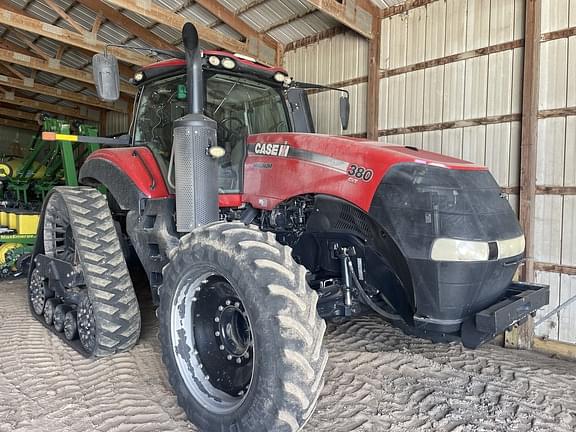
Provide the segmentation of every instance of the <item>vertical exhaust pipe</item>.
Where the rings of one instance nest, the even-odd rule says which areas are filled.
[[[215,121],[203,114],[204,102],[204,82],[202,68],[202,60],[197,30],[192,23],[186,23],[183,28],[182,33],[187,65],[187,74],[186,78],[187,92],[188,114],[174,121],[173,136],[176,203],[176,223],[178,232],[189,232],[198,227],[218,220],[218,169],[216,160],[208,154],[208,149],[212,146],[217,146],[217,125]]]

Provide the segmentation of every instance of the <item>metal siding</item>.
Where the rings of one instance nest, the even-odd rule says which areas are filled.
[[[388,78],[388,92],[389,98],[387,114],[388,122],[388,128],[395,128],[404,127],[405,123],[406,83],[406,75],[399,75]]]
[[[412,64],[419,63],[425,60],[426,49],[426,8],[421,7],[409,11],[407,19],[407,58],[406,60],[407,64]]]
[[[539,138],[538,147],[536,180],[538,185],[552,185],[559,186],[563,185],[564,173],[565,141],[566,143],[566,119],[562,117],[556,118],[541,119],[539,122],[539,129],[538,134]]]
[[[457,158],[462,158],[462,147],[463,131],[462,127],[457,129],[447,129],[442,131],[442,141],[441,150],[442,154],[443,154]]]
[[[546,272],[536,272],[536,283],[548,284],[550,287],[550,300],[548,305],[542,308],[537,311],[535,320],[537,321],[558,306],[560,299],[560,275],[558,274]],[[535,334],[538,336],[556,340],[558,339],[558,315],[556,314],[549,319],[535,328]]]
[[[476,163],[481,165],[485,165],[486,153],[486,126],[480,126],[468,127],[463,129],[463,151],[462,158],[468,161]]]
[[[509,161],[509,178],[508,185],[511,187],[515,187],[519,186],[520,170],[520,155],[521,133],[521,122],[513,122],[510,124],[511,128],[510,148]]]
[[[561,196],[545,195],[536,195],[535,210],[536,214],[535,221],[535,260],[550,263],[559,263],[561,252],[562,226],[563,200]]]
[[[567,76],[572,78],[568,79],[567,88],[567,106],[576,106],[576,79],[573,78],[576,77],[576,36],[575,36],[568,39],[568,67]],[[576,6],[576,0],[572,1]],[[576,8],[573,13],[576,15]]]
[[[406,65],[407,39],[407,25],[408,21],[404,15],[402,14],[393,16],[390,20],[390,32],[389,55],[389,68],[392,69],[402,67]]]
[[[490,44],[493,45],[509,41],[513,39],[514,33],[514,22],[515,18],[514,11],[514,0],[498,0],[496,1],[492,1],[491,5],[490,24]]]
[[[424,150],[435,152],[441,152],[442,142],[442,131],[432,131],[430,132],[423,132],[423,144],[422,146]]]
[[[445,75],[444,78],[443,113],[443,121],[445,122],[459,120],[463,119],[464,111],[465,63],[466,62],[462,61],[445,65],[444,70]]]
[[[467,32],[466,49],[469,50],[476,49],[488,46],[489,42],[490,16],[491,7],[490,9],[491,0],[475,0],[468,3]]]
[[[565,342],[572,343],[576,343],[576,330],[574,324],[576,321],[576,302],[573,302],[559,312],[559,321],[558,325],[559,335],[559,340]],[[561,275],[560,282],[560,296],[559,300],[561,304],[571,299],[576,296],[576,276]]]
[[[466,24],[467,2],[462,0],[446,0],[447,7],[446,10],[446,50],[445,55],[450,55],[466,51]]]
[[[380,106],[379,113],[379,120],[378,125],[379,129],[388,129],[388,84],[389,78],[385,78],[380,80],[379,91]]]
[[[507,187],[509,178],[509,170],[510,144],[511,130],[510,123],[503,123],[501,124],[491,124],[486,126],[486,165],[490,170],[493,175],[500,186]]]
[[[564,196],[563,217],[562,240],[562,255],[561,264],[566,265],[576,266],[576,196]]]
[[[487,108],[488,67],[488,56],[484,56],[466,60],[466,68],[465,85],[464,118],[480,118],[486,116]]]
[[[424,97],[424,69],[406,74],[406,103],[405,126],[412,126],[422,124],[423,119]]]
[[[512,93],[512,84],[513,52],[511,50],[493,54],[489,56],[488,81],[488,93],[487,116],[503,115],[511,113]]]
[[[542,22],[541,27],[542,32],[545,33],[563,29],[568,27],[569,7],[570,0],[542,0],[542,9],[541,18]]]
[[[445,55],[446,37],[446,2],[442,1],[438,1],[428,5],[426,9],[427,10],[426,23],[426,60],[428,60],[442,57]]]
[[[444,65],[431,68],[425,69],[424,104],[424,123],[427,124],[441,122],[443,114],[443,98],[444,76]]]
[[[566,118],[566,132],[565,155],[564,184],[566,186],[576,186],[576,117],[572,116]]]
[[[567,99],[567,83],[568,79],[567,75],[568,69],[568,43],[567,39],[560,39],[541,43],[541,49],[540,80],[540,98],[539,109],[548,109],[565,107]]]

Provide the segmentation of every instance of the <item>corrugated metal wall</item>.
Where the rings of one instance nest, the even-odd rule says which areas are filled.
[[[339,88],[342,82],[353,80],[360,77],[366,77],[368,61],[368,44],[366,40],[351,32],[347,32],[292,51],[285,52],[285,66],[289,72],[296,80],[327,85],[336,83]],[[331,91],[312,94],[310,98],[312,113],[318,133],[342,134],[339,117],[339,93]],[[366,98],[367,82],[359,83],[342,87],[350,92],[351,115],[349,127],[345,134],[366,133]]]
[[[523,57],[524,0],[440,0],[382,20],[379,138],[383,142],[413,146],[443,153],[487,165],[508,196],[514,208],[518,207]],[[560,266],[576,266],[576,195],[561,188],[576,187],[576,116],[548,111],[566,108],[576,109],[576,37],[573,32],[557,32],[576,26],[576,0],[542,0],[542,24],[540,109],[537,183],[540,187],[536,201],[536,242],[537,280],[551,285],[551,305],[538,313],[536,322],[559,305],[576,295],[576,275],[562,274]],[[333,85],[356,77],[352,107],[356,114],[349,134],[365,132],[367,43],[349,32],[286,53],[286,66],[295,78]],[[576,344],[576,301],[537,326],[536,334]],[[323,93],[313,97],[314,114],[320,133],[342,133],[338,126],[336,96]]]
[[[114,135],[128,132],[131,120],[129,114],[111,111],[106,113],[106,125],[104,133],[104,136]]]
[[[536,216],[535,259],[541,262],[567,266],[576,266],[576,195],[538,194],[536,200]],[[576,116],[561,116],[539,119],[539,132],[537,178],[537,186],[551,186],[560,192],[562,187],[576,186]],[[540,88],[539,112],[547,110],[576,107],[576,37],[562,37],[541,43]],[[563,30],[576,26],[576,0],[542,0],[542,32],[546,34]],[[537,334],[562,341],[576,343],[576,304],[574,303],[548,319],[536,328]],[[543,316],[549,311],[576,295],[576,276],[553,272],[537,271],[538,280],[551,285],[551,304],[539,316]]]

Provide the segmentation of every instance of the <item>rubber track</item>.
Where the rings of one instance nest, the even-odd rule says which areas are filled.
[[[215,223],[187,235],[182,238],[178,249],[170,255],[174,260],[185,259],[190,260],[199,255],[202,248],[224,251],[230,256],[243,257],[243,266],[235,271],[254,274],[256,280],[267,290],[266,294],[270,300],[263,307],[270,309],[270,316],[276,316],[283,351],[278,360],[277,370],[280,374],[279,381],[282,387],[273,389],[273,398],[277,409],[274,423],[269,425],[269,431],[287,431],[294,432],[301,429],[313,413],[324,383],[323,374],[329,357],[322,343],[326,327],[325,321],[318,316],[316,308],[318,298],[317,293],[307,286],[305,268],[294,261],[289,247],[280,245],[273,234],[264,232],[253,226],[247,226],[241,223]],[[177,278],[173,261],[164,268],[164,278]],[[169,370],[170,383],[176,387],[178,370]],[[170,337],[161,338],[164,353],[173,348],[165,346]],[[179,397],[180,404],[187,411],[184,401]],[[218,264],[226,265],[225,261]]]
[[[96,325],[96,347],[91,356],[100,357],[128,350],[136,344],[140,334],[141,323],[139,306],[106,198],[97,189],[86,187],[57,187],[54,192],[60,194],[67,206],[86,286],[94,308]]]

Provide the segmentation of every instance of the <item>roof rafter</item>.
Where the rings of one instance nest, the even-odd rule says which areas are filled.
[[[97,122],[99,113],[95,115],[92,115],[87,111],[80,108],[70,108],[26,98],[14,95],[14,93],[6,93],[4,94],[0,92],[0,102],[12,105],[25,107],[58,114],[69,117],[82,119]]]
[[[16,64],[29,68],[50,73],[56,75],[94,85],[92,74],[84,71],[62,65],[58,60],[54,59],[47,61],[27,55],[0,48],[0,61],[4,61],[9,63]],[[136,95],[136,88],[128,83],[120,82],[120,88],[121,92],[131,95]]]
[[[0,106],[0,115],[6,117],[17,119],[21,119],[31,121],[36,121],[37,113],[34,113]]]
[[[341,4],[335,0],[309,0],[307,1],[321,11],[368,39],[372,39],[373,35],[372,28],[372,17],[379,14],[379,9],[368,0],[360,1],[345,1]]]
[[[44,2],[72,27],[80,34],[84,34],[86,30],[81,26],[73,19],[60,7],[52,0],[44,0]]]
[[[17,128],[18,129],[23,129],[37,131],[39,127],[33,123],[28,122],[19,120],[8,119],[4,118],[0,118],[0,126]]]
[[[25,78],[17,79],[2,75],[0,75],[0,86],[7,86],[44,95],[66,100],[80,104],[121,112],[127,112],[127,104],[115,103],[114,104],[102,102],[97,99],[78,92],[73,92],[45,85],[39,83],[35,83],[31,78]]]
[[[93,34],[87,32],[82,35],[48,23],[34,19],[20,13],[13,12],[2,8],[0,11],[0,24],[32,33],[60,42],[96,53],[103,52],[106,46],[103,42],[96,40]],[[142,66],[151,63],[152,59],[141,54],[133,52],[121,48],[111,47],[107,49],[119,59],[127,63]]]
[[[271,63],[275,62],[275,51],[273,56],[264,58],[257,52],[253,52],[250,46],[240,41],[231,38],[220,32],[206,26],[197,21],[190,20],[185,17],[172,12],[151,2],[145,2],[138,0],[108,0],[108,2],[114,5],[125,9],[180,31],[186,22],[191,21],[197,28],[200,39],[212,44],[223,48],[232,52],[239,52],[244,54],[255,55],[264,61]]]
[[[151,46],[156,48],[170,50],[177,50],[179,49],[153,33],[148,29],[142,26],[123,14],[119,11],[109,6],[101,0],[76,0],[76,2],[85,6],[116,25],[142,40]]]
[[[266,58],[276,54],[279,46],[278,42],[264,32],[260,33],[244,21],[223,5],[213,0],[196,0],[196,3],[200,5],[218,18],[226,24],[247,38],[247,44],[252,51],[258,54],[259,58]],[[260,52],[264,50],[264,54]]]

